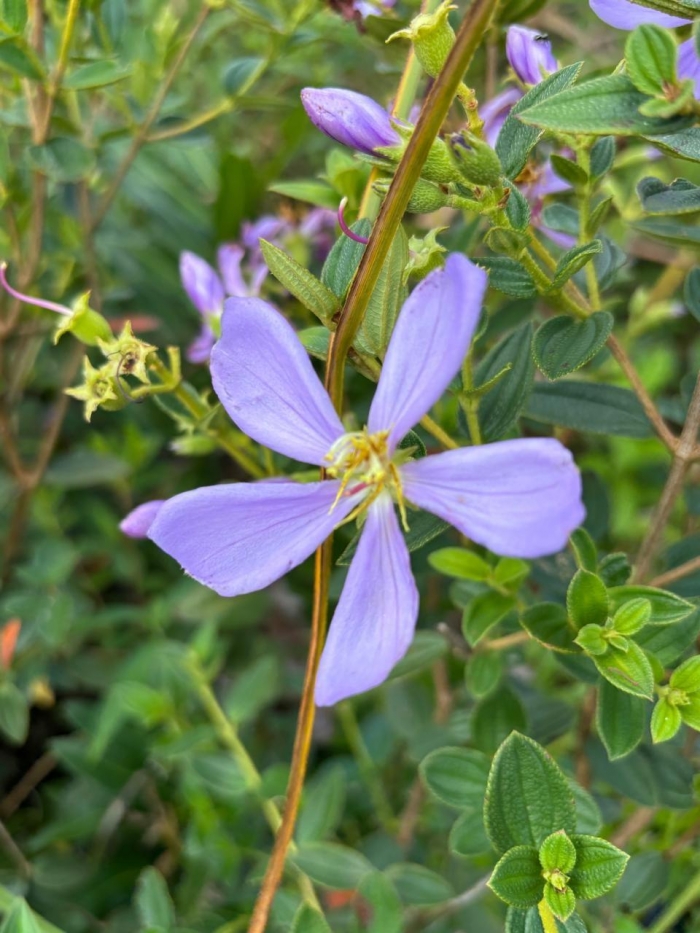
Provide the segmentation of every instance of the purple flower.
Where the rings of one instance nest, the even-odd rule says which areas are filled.
[[[513,106],[522,98],[523,94],[519,88],[514,86],[508,88],[497,95],[480,108],[480,116],[484,123],[484,136],[489,145],[493,148],[496,144],[500,132]]]
[[[218,315],[222,312],[225,295],[223,286],[220,277],[210,264],[200,257],[190,251],[183,251],[180,255],[180,274],[183,287],[197,310],[204,316],[213,315]]]
[[[651,24],[671,28],[683,26],[692,21],[691,17],[678,17],[641,6],[628,0],[589,0],[591,8],[596,15],[609,25],[622,30],[634,30],[638,25]],[[680,80],[690,79],[694,82],[694,96],[700,100],[700,63],[695,42],[692,38],[680,44],[678,58],[678,76]]]
[[[555,439],[516,439],[481,447],[458,449],[412,461],[396,445],[445,392],[466,355],[479,317],[487,275],[462,255],[452,254],[443,269],[432,272],[410,295],[398,318],[364,430],[347,434],[291,325],[273,308],[256,299],[231,299],[226,303],[222,336],[212,354],[213,385],[223,405],[238,427],[258,442],[290,458],[325,467],[331,479],[305,484],[285,480],[205,487],[176,496],[164,505],[148,535],[194,578],[224,596],[235,596],[264,588],[306,559],[337,526],[361,514],[365,517],[357,550],[334,615],[321,661],[315,702],[326,706],[379,685],[410,646],[418,613],[418,595],[395,505],[404,522],[410,521],[409,504],[439,515],[476,542],[501,554],[531,558],[559,551],[583,517],[580,476],[568,451]]]
[[[129,513],[121,522],[119,526],[120,530],[129,537],[139,539],[147,537],[149,530],[160,510],[165,500],[151,500],[138,506]]]
[[[558,70],[558,64],[553,54],[550,40],[547,36],[526,27],[518,25],[513,25],[508,29],[506,43],[506,53],[509,63],[520,80],[524,83],[530,85],[536,85],[546,77]]]
[[[304,88],[301,93],[302,103],[310,119],[318,129],[339,143],[369,155],[374,154],[376,149],[398,145],[401,141],[398,133],[392,124],[389,113],[374,100],[366,96],[349,90],[334,88]]]
[[[370,15],[381,16],[383,11],[390,9],[395,5],[396,0],[379,0],[379,2],[371,2],[371,0],[354,0],[354,9],[363,19]]]

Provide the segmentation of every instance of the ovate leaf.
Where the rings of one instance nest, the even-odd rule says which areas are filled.
[[[603,347],[612,330],[614,319],[608,312],[596,312],[583,321],[574,321],[568,316],[559,316],[549,320],[538,329],[533,344],[533,354],[538,367],[549,380],[556,380],[579,369],[591,360]]]
[[[530,846],[516,846],[505,853],[495,867],[488,884],[497,896],[510,906],[525,909],[537,905],[542,898],[544,886],[541,867],[539,861],[537,849]]]
[[[325,323],[330,321],[340,306],[339,297],[304,267],[278,247],[262,238],[259,245],[268,268],[281,284],[309,310]]]
[[[489,760],[482,752],[471,749],[451,748],[436,749],[421,762],[419,771],[424,784],[437,798],[450,806],[462,809],[481,807],[483,800],[489,773]]]

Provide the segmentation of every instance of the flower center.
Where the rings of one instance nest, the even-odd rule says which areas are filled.
[[[389,492],[399,508],[403,525],[407,528],[406,516],[400,476],[397,463],[398,457],[392,458],[389,452],[387,442],[389,431],[382,431],[370,435],[366,428],[362,431],[345,434],[334,443],[325,458],[327,463],[326,472],[330,477],[340,479],[342,483],[332,509],[343,496],[352,495],[366,490],[366,495],[360,504],[345,521],[352,521],[373,502],[385,490]]]

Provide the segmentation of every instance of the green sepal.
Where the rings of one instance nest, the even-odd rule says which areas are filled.
[[[100,341],[107,342],[113,339],[112,331],[108,322],[101,314],[90,307],[89,302],[90,292],[86,292],[77,299],[71,315],[63,317],[62,321],[54,332],[53,340],[54,346],[66,332],[70,332],[81,342],[88,346],[98,346]]]

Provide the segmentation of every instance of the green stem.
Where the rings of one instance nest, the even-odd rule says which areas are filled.
[[[674,899],[666,910],[649,931],[649,933],[668,933],[685,913],[700,900],[700,870],[694,876],[687,885]]]
[[[480,445],[483,443],[478,414],[478,407],[479,403],[478,398],[465,394],[460,396],[459,400],[465,414],[469,430],[471,440],[473,445]],[[464,361],[462,368],[462,379],[464,390],[470,390],[474,388],[472,351],[470,347],[470,351]]]
[[[581,146],[577,152],[579,165],[586,172],[588,177],[585,185],[580,193],[579,202],[579,245],[583,245],[589,242],[590,235],[589,228],[594,183],[590,175],[591,169],[589,152],[587,146]],[[586,264],[585,271],[589,297],[589,301],[592,311],[599,311],[601,302],[599,285],[595,263],[592,259]]]
[[[393,834],[396,827],[396,820],[384,789],[380,775],[365,743],[351,703],[344,702],[339,705],[338,714],[341,724],[349,745],[357,762],[360,774],[368,789],[380,822],[387,831]]]
[[[195,660],[190,665],[201,705],[215,728],[221,742],[232,754],[250,790],[258,799],[264,816],[273,834],[277,833],[282,821],[281,813],[274,802],[264,797],[261,793],[262,778],[254,762],[240,738],[236,730],[219,703],[200,666]],[[305,900],[318,909],[320,909],[311,881],[299,870],[297,876],[301,892]],[[290,851],[296,851],[296,846],[291,842]]]

